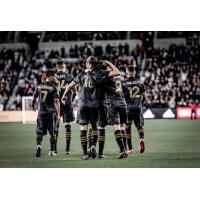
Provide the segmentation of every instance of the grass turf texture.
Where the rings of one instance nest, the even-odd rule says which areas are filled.
[[[145,134],[146,150],[144,154],[140,154],[138,151],[138,143],[139,137],[134,127],[133,132],[133,139],[134,153],[132,154],[126,159],[121,160],[117,159],[118,155],[118,148],[111,127],[108,127],[106,133],[106,139],[105,150],[106,160],[89,160],[85,161],[81,160],[81,148],[79,136],[79,127],[76,123],[72,125],[72,137],[71,150],[72,154],[68,156],[64,155],[65,141],[65,130],[63,124],[60,128],[58,148],[58,155],[55,157],[48,157],[49,141],[49,134],[43,138],[42,149],[42,158],[35,158],[35,124],[25,125],[17,123],[0,123],[0,167],[28,167],[35,168],[44,167],[51,168],[49,167],[80,168],[88,168],[92,167],[99,168],[107,167],[120,168],[135,168],[133,167],[140,168],[161,167],[165,168],[178,167],[200,167],[200,120],[145,120]]]

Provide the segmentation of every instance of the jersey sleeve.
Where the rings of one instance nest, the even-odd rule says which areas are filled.
[[[36,99],[37,99],[39,95],[38,88],[37,86],[33,94],[33,98]]]
[[[144,84],[141,84],[141,91],[142,93],[145,92],[145,88]]]

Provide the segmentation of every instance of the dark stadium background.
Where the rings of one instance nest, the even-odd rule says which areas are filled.
[[[144,115],[146,119],[156,119],[154,120],[146,120],[147,153],[143,155],[144,163],[141,162],[141,157],[137,156],[136,162],[135,166],[131,163],[118,165],[112,163],[102,164],[96,163],[94,167],[98,166],[103,167],[170,167],[200,167],[200,162],[198,156],[200,149],[198,143],[199,133],[199,121],[190,119],[200,118],[200,32],[172,31],[148,31],[144,32],[126,31],[62,31],[58,32],[52,31],[0,31],[0,123],[0,134],[1,140],[8,143],[0,145],[1,151],[1,166],[16,167],[23,164],[15,160],[16,152],[12,148],[10,157],[4,153],[9,146],[10,142],[18,145],[19,148],[18,157],[23,154],[22,159],[28,159],[33,151],[34,145],[34,125],[24,125],[12,123],[9,128],[4,122],[22,122],[22,97],[32,95],[37,84],[41,82],[43,78],[43,74],[47,69],[55,67],[56,59],[60,57],[64,59],[68,73],[75,77],[80,72],[84,69],[84,62],[89,55],[93,55],[99,58],[109,60],[117,66],[123,74],[125,73],[128,65],[136,66],[137,76],[146,85],[147,96],[148,100],[144,107]],[[34,159],[33,162],[23,163],[24,167],[44,167],[49,165],[34,163]],[[23,136],[28,139],[23,141],[29,146],[20,147],[18,132],[22,132]],[[80,165],[72,161],[71,167],[80,167]],[[58,167],[65,166],[64,164],[52,165]],[[24,147],[29,153],[28,155],[24,154]],[[78,126],[74,128],[78,136]],[[77,135],[77,147],[80,149]],[[177,153],[170,158],[170,156],[173,152]],[[175,118],[184,118],[182,121]],[[176,162],[179,157],[181,162]],[[76,102],[74,102],[74,108],[76,108]],[[112,149],[110,149],[110,155],[112,155]],[[153,157],[156,160],[148,160]],[[86,167],[94,165],[87,164]],[[159,162],[156,166],[157,159]],[[155,154],[158,150],[159,154]]]
[[[153,110],[159,119],[165,111],[163,108],[171,108],[173,113],[176,114],[175,108],[179,106],[184,106],[199,105],[200,101],[200,91],[199,84],[200,76],[199,63],[200,59],[199,36],[199,32],[134,32],[130,31],[100,32],[89,31],[77,32],[62,32],[18,31],[6,32],[0,32],[0,78],[1,82],[0,89],[0,110],[22,110],[21,100],[22,96],[31,96],[37,84],[41,81],[42,73],[49,68],[55,67],[55,60],[59,57],[64,58],[67,68],[67,72],[71,74],[75,77],[80,71],[84,69],[84,62],[87,56],[93,55],[99,58],[107,59],[111,61],[123,71],[126,71],[127,66],[132,64],[136,67],[138,76],[142,82],[146,85],[148,97],[146,108],[160,108],[156,110]]]

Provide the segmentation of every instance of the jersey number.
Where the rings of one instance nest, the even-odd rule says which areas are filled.
[[[90,80],[88,79],[86,79],[84,85],[85,87],[89,88],[93,88],[93,85],[92,85]]]
[[[65,89],[65,80],[60,80],[62,81],[58,81],[58,86],[59,90],[64,89]]]
[[[116,90],[122,90],[122,86],[121,81],[116,81],[115,86]]]
[[[48,92],[49,91],[42,91],[42,102],[45,102]]]
[[[135,97],[139,92],[140,91],[139,87],[135,86],[133,87],[128,87],[129,93],[131,99]]]

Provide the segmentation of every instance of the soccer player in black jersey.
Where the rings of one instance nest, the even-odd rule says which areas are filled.
[[[126,141],[125,143],[123,139],[125,139],[126,136],[125,131],[125,127],[127,123],[127,109],[125,100],[123,96],[121,80],[119,76],[113,77],[109,77],[105,72],[105,70],[99,70],[97,73],[96,83],[97,87],[104,88],[106,93],[106,97],[109,102],[109,106],[108,110],[109,116],[109,122],[113,127],[116,140],[120,150],[119,159],[125,158],[127,157],[126,148]]]
[[[128,148],[128,153],[132,153],[133,151],[131,137],[131,129],[132,121],[134,121],[134,123],[138,131],[140,139],[139,145],[139,149],[140,153],[143,153],[145,149],[144,138],[144,130],[143,125],[144,127],[144,121],[142,109],[143,104],[146,100],[146,96],[144,84],[143,84],[135,78],[135,69],[133,66],[129,66],[128,69],[128,77],[127,79],[123,81],[123,89],[125,98],[127,103],[128,113],[128,122],[126,132]]]
[[[98,91],[96,87],[95,87],[93,83],[94,75],[93,68],[97,65],[98,61],[95,57],[91,56],[87,58],[86,63],[86,69],[82,72],[78,74],[75,78],[67,87],[64,94],[63,93],[62,101],[66,101],[66,96],[71,89],[76,85],[79,85],[79,89],[78,110],[78,119],[80,126],[80,135],[81,143],[83,151],[83,156],[82,158],[86,160],[89,159],[87,145],[87,137],[88,125],[90,122],[92,129],[92,139],[91,154],[92,158],[96,158],[97,154],[96,149],[96,145],[98,136],[97,132],[98,132],[97,128],[98,112],[98,104],[97,95]],[[119,72],[116,67],[109,62],[107,60],[107,63],[110,67],[111,71],[108,72],[108,76],[113,76],[118,75]]]
[[[55,130],[56,128],[56,121],[60,121],[60,108],[59,97],[57,89],[55,83],[55,71],[49,70],[51,71],[47,71],[46,76],[46,81],[37,86],[37,87],[33,95],[32,105],[32,109],[35,110],[35,106],[37,98],[38,100],[38,108],[37,125],[36,132],[37,136],[36,141],[37,145],[36,152],[36,157],[40,157],[41,155],[41,145],[43,137],[43,136],[47,134],[47,129],[50,135],[50,149],[49,154],[50,156],[54,156],[57,154],[54,152],[56,140]]]
[[[68,97],[64,105],[62,102],[60,102],[60,114],[63,118],[63,122],[65,126],[66,132],[66,144],[65,151],[66,155],[70,154],[70,150],[71,132],[71,126],[70,122],[74,121],[74,115],[72,106],[72,102],[75,96],[75,92],[70,91],[68,94]],[[56,66],[57,70],[56,77],[56,82],[58,87],[60,100],[61,101],[61,98],[63,95],[67,85],[71,83],[73,80],[73,79],[70,75],[66,73],[66,68],[64,63],[63,60],[59,59],[58,60]],[[57,124],[56,137],[56,145],[55,150],[57,153],[57,143],[59,127],[59,123]]]

